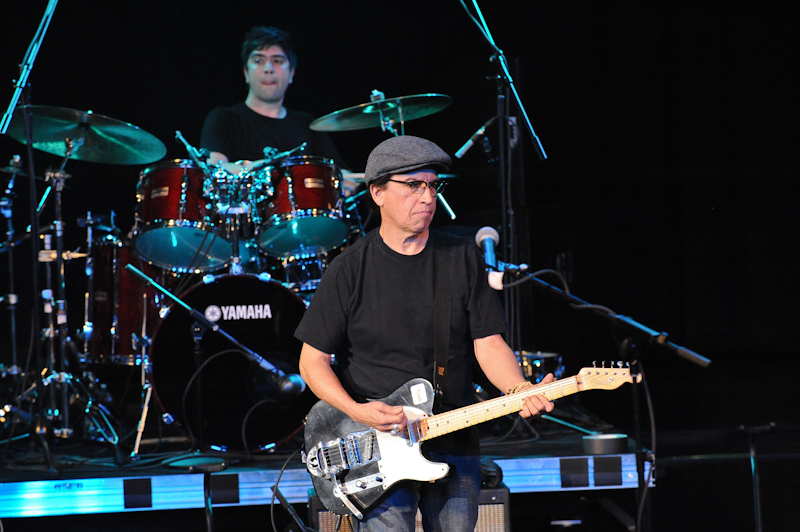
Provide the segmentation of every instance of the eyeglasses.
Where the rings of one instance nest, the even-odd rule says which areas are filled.
[[[428,182],[419,180],[407,181],[402,181],[389,179],[389,181],[402,184],[408,186],[412,194],[422,195],[428,187],[430,188],[432,195],[436,195],[440,193],[445,189],[446,181],[442,179],[438,179]]]

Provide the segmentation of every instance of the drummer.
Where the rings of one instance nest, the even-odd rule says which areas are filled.
[[[211,152],[208,164],[244,160],[261,160],[265,158],[264,149],[270,147],[280,152],[289,151],[307,142],[305,149],[294,155],[310,155],[332,159],[338,166],[343,167],[341,158],[329,136],[322,132],[312,131],[309,126],[313,119],[310,114],[286,108],[284,102],[286,92],[293,81],[297,65],[297,58],[287,33],[276,27],[253,27],[246,33],[242,47],[241,58],[245,81],[248,86],[248,94],[244,101],[231,106],[214,108],[207,116],[203,126],[200,145]]]

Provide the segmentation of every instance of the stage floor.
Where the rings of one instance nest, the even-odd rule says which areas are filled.
[[[55,440],[50,447],[54,470],[48,468],[43,451],[27,436],[5,445],[0,452],[0,518],[34,517],[190,509],[204,507],[203,474],[173,467],[175,461],[200,454],[228,462],[227,470],[211,474],[214,506],[242,506],[269,505],[272,501],[272,486],[276,485],[289,502],[307,504],[312,490],[311,478],[300,458],[300,438],[296,437],[273,452],[250,455],[208,451],[188,453],[189,440],[178,433],[144,440],[138,456],[131,460],[128,453],[119,456],[110,445],[99,442],[81,442],[70,439]],[[638,463],[632,440],[627,450],[605,455],[591,455],[584,451],[581,432],[550,420],[514,423],[509,417],[483,434],[482,453],[489,482],[501,482],[513,493],[622,489],[633,489],[640,485],[640,470],[645,477],[649,470],[649,462]],[[576,410],[563,408],[554,413],[560,421],[579,422],[593,430],[607,425]],[[502,471],[498,476],[494,464]]]

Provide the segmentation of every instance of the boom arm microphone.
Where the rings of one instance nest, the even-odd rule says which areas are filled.
[[[454,155],[458,159],[462,158],[466,153],[485,133],[486,129],[497,117],[492,117],[471,136],[468,140]]]

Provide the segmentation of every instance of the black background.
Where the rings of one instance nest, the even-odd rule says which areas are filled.
[[[535,158],[530,136],[524,130],[515,157],[515,206],[524,261],[537,269],[556,266],[556,257],[566,256],[571,287],[577,296],[629,316],[714,361],[706,370],[657,347],[642,351],[659,428],[672,431],[736,428],[739,424],[796,423],[797,401],[791,376],[798,349],[798,249],[796,204],[800,196],[798,159],[798,70],[796,6],[789,2],[569,2],[549,1],[488,1],[481,8],[497,42],[512,62],[519,93],[549,158],[545,163]],[[272,24],[292,33],[300,62],[285,105],[319,116],[366,102],[374,88],[390,97],[431,92],[451,95],[454,103],[442,112],[406,124],[406,133],[431,138],[451,154],[495,111],[494,65],[488,61],[491,51],[458,2],[250,2],[139,1],[125,2],[60,2],[29,79],[34,104],[88,110],[137,125],[165,142],[168,158],[187,158],[183,147],[173,140],[176,129],[197,145],[204,117],[214,106],[240,102],[247,93],[238,57],[242,35],[251,25]],[[593,360],[617,359],[615,337],[601,320],[572,310],[546,296],[524,292],[525,349],[561,353],[569,375]],[[141,167],[70,161],[66,169],[72,176],[63,197],[68,250],[85,244],[76,217],[115,211],[125,232],[132,226],[136,185]],[[454,223],[438,212],[436,225],[466,231],[500,223],[496,172],[477,148],[452,166],[458,177],[445,194],[459,217]],[[21,61],[47,4],[39,0],[5,5],[0,22],[0,77],[5,111]],[[369,151],[387,135],[378,129],[331,134],[349,168],[362,172]],[[631,426],[629,391],[587,395],[584,404],[621,427]],[[31,272],[28,246],[16,249],[15,267],[21,310],[30,306],[25,280]],[[27,182],[19,182],[14,222],[18,232],[27,224]],[[69,293],[83,292],[82,264],[67,264]],[[17,140],[0,137],[0,164],[24,149]],[[57,157],[36,151],[37,174],[61,163]],[[25,353],[30,318],[20,311],[18,331]],[[81,300],[70,301],[70,322],[81,323]],[[737,435],[728,444],[738,452],[746,451],[746,438]],[[747,507],[748,484],[738,494]],[[53,219],[52,201],[42,219]],[[9,362],[4,341],[0,361]],[[0,265],[7,280],[5,255]]]

